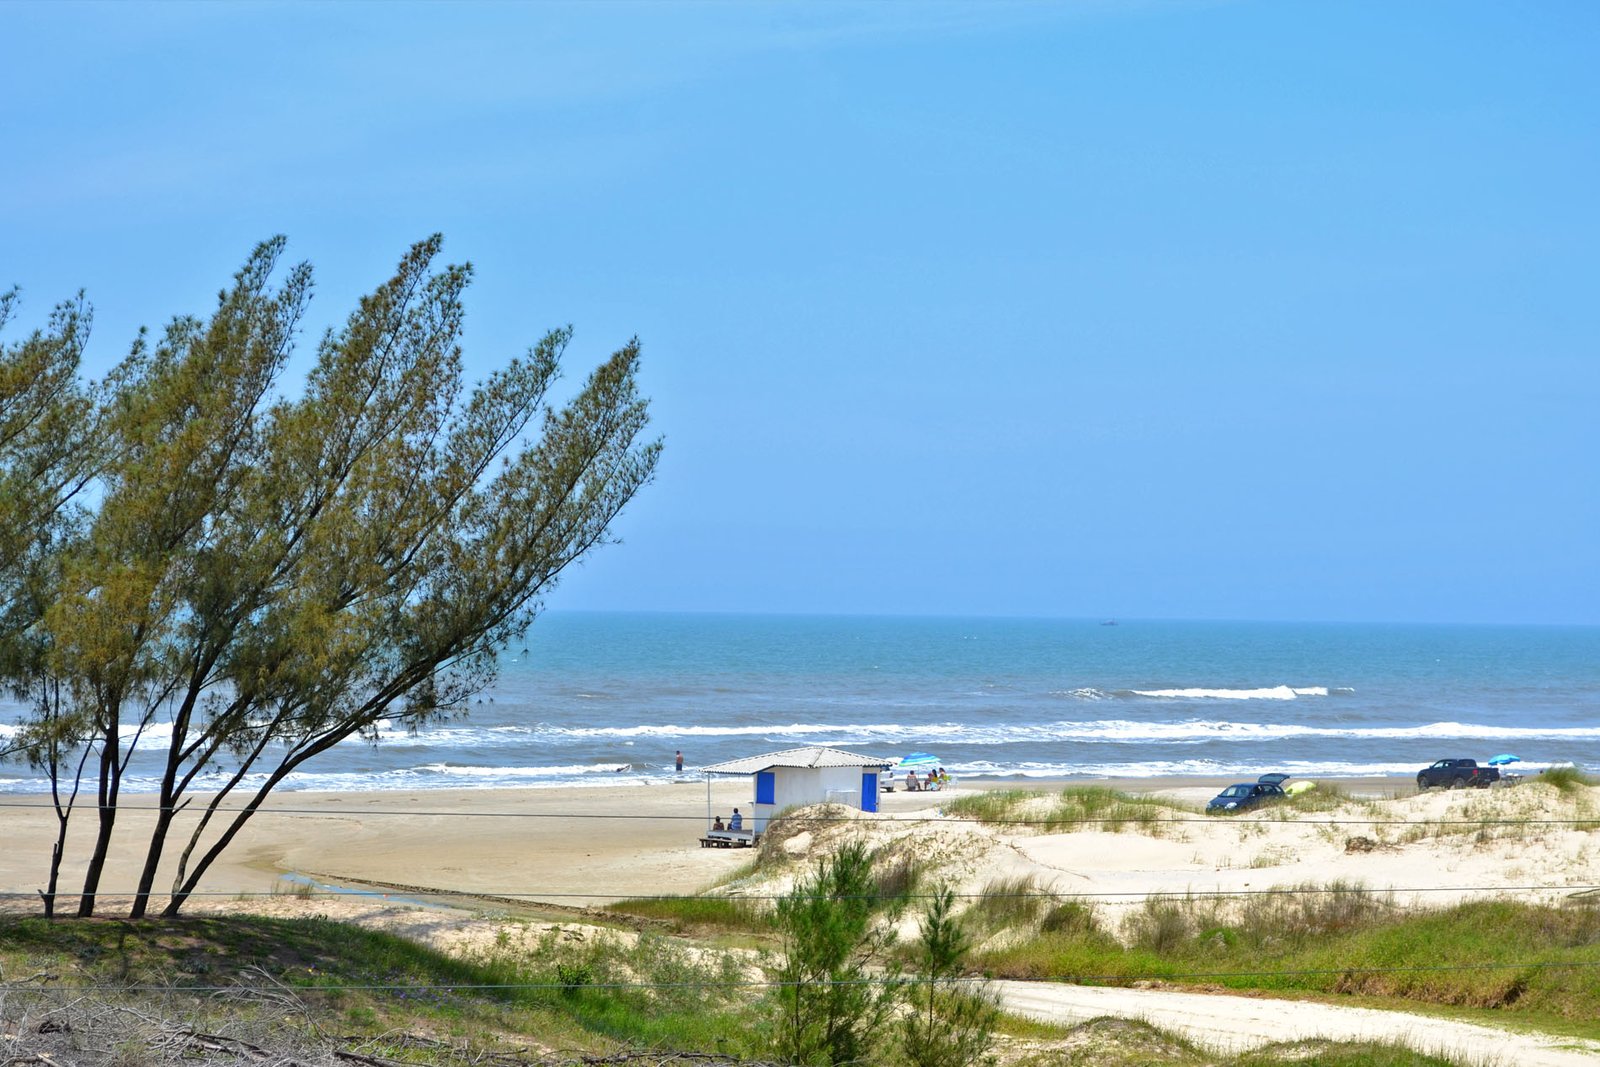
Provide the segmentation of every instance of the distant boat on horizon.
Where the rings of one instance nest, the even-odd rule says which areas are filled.
[[[1118,625],[1118,621],[1114,619],[1107,619],[1109,620],[1102,621],[1099,625],[1106,626],[1114,626]]]

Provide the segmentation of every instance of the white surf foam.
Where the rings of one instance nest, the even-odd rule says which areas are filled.
[[[1246,689],[1214,688],[1188,688],[1141,690],[1130,690],[1136,695],[1153,698],[1172,699],[1242,700],[1294,700],[1301,697],[1325,697],[1329,695],[1329,688],[1322,686],[1298,687],[1279,685],[1271,687]]]
[[[937,744],[986,745],[1070,741],[1121,743],[1207,741],[1265,742],[1299,738],[1360,739],[1600,739],[1600,727],[1509,727],[1480,723],[1438,722],[1393,726],[1324,726],[1195,718],[1154,722],[1126,719],[1065,720],[1035,724],[899,723],[871,722],[839,724],[800,723],[730,726],[693,726],[674,724],[640,727],[541,728],[523,740],[622,740],[644,737],[758,738],[780,745],[794,742],[855,744],[916,742],[919,747]]]

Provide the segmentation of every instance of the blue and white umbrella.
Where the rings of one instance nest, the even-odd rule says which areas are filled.
[[[897,770],[905,769],[909,770],[919,767],[936,767],[941,762],[937,756],[926,753],[912,753],[900,759],[896,766]]]
[[[1516,762],[1521,762],[1520,757],[1512,754],[1501,754],[1491,757],[1488,761],[1489,766],[1498,766],[1505,765]]]

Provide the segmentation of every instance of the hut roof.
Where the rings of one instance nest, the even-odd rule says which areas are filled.
[[[704,767],[705,773],[728,774],[751,774],[774,768],[827,768],[852,767],[886,769],[894,765],[895,759],[869,756],[821,746],[811,746],[784,750],[725,762]]]

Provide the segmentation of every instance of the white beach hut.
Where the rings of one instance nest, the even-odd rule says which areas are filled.
[[[753,779],[753,800],[745,830],[759,836],[772,816],[785,808],[826,802],[843,804],[866,812],[877,812],[880,789],[879,774],[893,766],[895,760],[868,756],[827,747],[815,746],[784,750],[711,765],[702,769],[707,776],[708,824],[711,818],[710,784],[712,775],[750,775]]]

